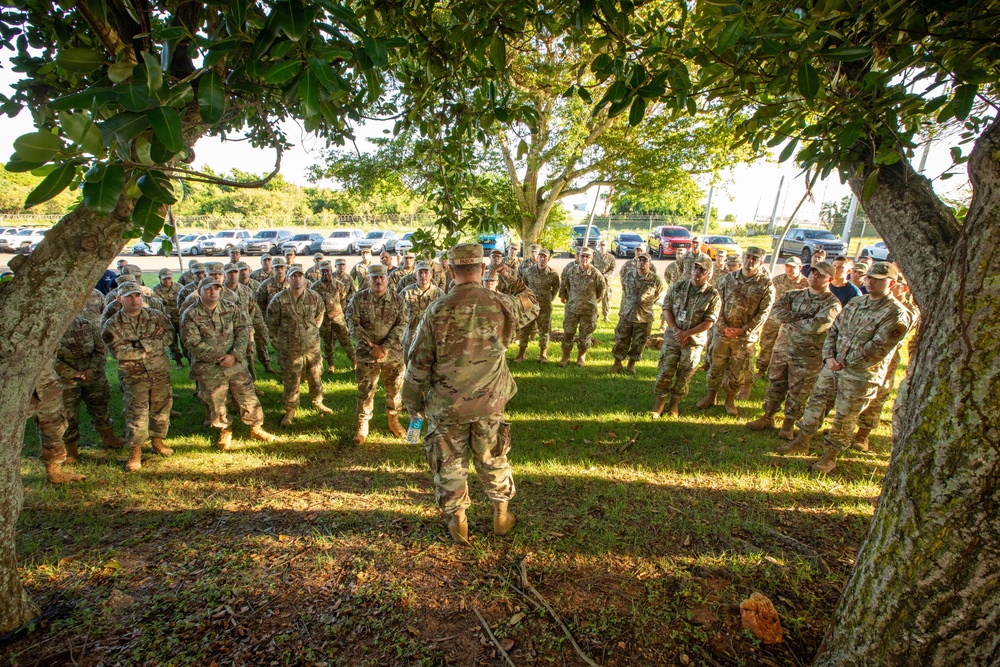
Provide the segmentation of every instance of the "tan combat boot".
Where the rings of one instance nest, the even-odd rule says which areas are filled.
[[[544,364],[548,363],[549,360],[547,356],[547,346],[541,346],[540,349],[539,363]]]
[[[558,362],[558,366],[564,368],[568,366],[570,359],[570,350],[566,350],[564,347],[562,354],[562,359]]]
[[[826,447],[825,451],[822,457],[813,464],[810,468],[815,472],[825,474],[832,472],[836,467],[836,460],[839,454],[838,450],[832,447]]]
[[[525,359],[526,345],[519,345],[518,353],[517,357],[513,361],[513,363],[519,363],[524,361]]]
[[[124,447],[127,441],[117,435],[112,428],[108,427],[109,428],[99,429],[98,433],[105,448],[114,449],[118,449]]]
[[[623,369],[622,361],[616,358],[612,366],[608,371],[612,374],[621,373]]]
[[[739,413],[734,401],[735,401],[735,395],[729,392],[726,392],[725,400],[724,405],[726,411],[728,415],[733,416],[738,416]]]
[[[78,444],[75,442],[65,442],[64,444],[66,455],[62,463],[68,465],[76,463],[79,458]]]
[[[400,423],[396,412],[387,412],[387,419],[390,432],[397,438],[405,438],[407,431]]]
[[[809,451],[809,445],[813,436],[803,434],[800,432],[792,441],[777,448],[776,452],[781,455],[798,454],[807,454]]]
[[[679,405],[681,398],[678,396],[672,396],[669,403],[667,410],[668,414],[676,419],[679,415]]]
[[[364,419],[359,419],[358,422],[356,432],[353,439],[354,444],[360,445],[365,443],[369,430],[368,420]]]
[[[631,360],[627,364],[626,372],[631,375],[635,376],[637,372],[636,369],[636,362]]]
[[[586,352],[579,352],[576,362],[575,362],[578,367],[584,367],[586,362]]]
[[[852,448],[864,452],[870,452],[870,447],[868,439],[871,429],[862,427],[856,433],[852,444]],[[67,443],[67,453],[69,450],[69,446]]]
[[[756,419],[748,422],[744,425],[750,430],[759,431],[776,428],[774,413],[765,413]]]
[[[151,439],[152,449],[161,456],[168,457],[174,453],[172,449],[164,444],[163,439],[155,437]]]
[[[783,420],[781,428],[777,437],[790,441],[794,439],[794,420],[786,418]]]
[[[508,501],[494,501],[494,519],[493,523],[494,527],[494,534],[500,536],[506,535],[512,530],[516,522],[516,518],[514,514],[508,510]]]
[[[46,481],[50,484],[57,485],[75,482],[84,480],[85,476],[77,474],[66,473],[61,469],[62,462],[58,461],[45,461],[46,473]]]
[[[668,398],[664,396],[661,396],[656,398],[653,409],[650,412],[650,417],[655,420],[660,418],[666,407]]]
[[[251,439],[269,443],[274,441],[278,438],[268,432],[260,425],[254,425],[250,427],[250,432],[249,434]]]
[[[746,400],[751,399],[753,378],[750,378],[745,382],[738,395],[739,400]]]
[[[142,448],[141,447],[131,447],[130,456],[124,468],[126,472],[133,472],[141,469]]]
[[[226,451],[231,447],[232,441],[232,430],[228,428],[223,428],[218,430],[218,433],[216,443],[216,447],[221,451]]]
[[[321,401],[317,401],[312,403],[313,407],[320,413],[325,414],[332,414],[333,410],[328,407]]]
[[[465,510],[460,510],[448,517],[447,524],[449,533],[456,544],[466,546],[470,546],[468,539],[468,524]]]
[[[704,398],[696,403],[696,408],[704,410],[713,407],[715,404],[717,396],[717,392],[709,390]]]
[[[285,414],[280,423],[281,427],[287,427],[291,425],[293,421],[296,414],[296,408],[287,408]]]

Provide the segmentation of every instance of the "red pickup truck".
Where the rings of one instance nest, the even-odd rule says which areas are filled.
[[[660,258],[675,257],[677,249],[682,247],[690,250],[692,243],[691,233],[685,228],[677,226],[662,226],[653,230],[648,237],[650,254]]]

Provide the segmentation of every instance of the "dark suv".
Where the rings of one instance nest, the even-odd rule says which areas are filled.
[[[648,250],[651,255],[655,254],[661,259],[668,257],[676,257],[677,248],[683,248],[690,250],[692,243],[692,235],[686,228],[677,226],[661,226],[648,235]]]
[[[800,257],[803,263],[810,263],[815,250],[822,248],[827,253],[827,257],[831,260],[838,255],[845,255],[847,251],[847,244],[842,241],[829,231],[820,229],[794,228],[788,232],[779,252],[779,256],[786,255],[796,255]]]
[[[587,246],[591,248],[596,249],[603,237],[601,232],[596,225],[590,225],[589,235],[587,231],[588,225],[577,225],[572,228],[571,254],[575,254],[576,250],[582,247],[585,235],[587,238]]]
[[[247,255],[268,253],[273,254],[280,252],[281,244],[290,239],[292,235],[288,230],[260,230],[251,238],[246,240],[243,245],[243,253]]]

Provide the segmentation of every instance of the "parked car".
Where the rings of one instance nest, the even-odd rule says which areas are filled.
[[[248,255],[257,254],[277,254],[280,250],[281,244],[291,238],[292,234],[286,230],[260,230],[249,239],[245,240],[242,249],[244,254]]]
[[[374,230],[369,232],[355,243],[358,254],[362,249],[366,248],[370,249],[373,255],[381,253],[385,246],[387,241],[397,238],[396,234],[389,230]]]
[[[321,251],[325,253],[342,253],[353,254],[357,251],[356,244],[364,235],[362,231],[357,229],[334,230],[322,243]]]
[[[883,241],[863,247],[859,255],[860,258],[870,257],[874,260],[879,261],[885,261],[892,262],[893,260],[891,254]]]
[[[12,252],[13,248],[13,240],[21,230],[21,228],[15,227],[4,227],[0,232],[0,251],[7,252]]]
[[[2,249],[8,252],[29,252],[32,244],[36,243],[42,239],[46,230],[35,228],[22,228],[15,234],[6,238],[5,243]]]
[[[732,237],[716,235],[705,236],[701,241],[701,252],[708,254],[714,260],[719,250],[725,250],[727,255],[743,255],[743,250]]]
[[[618,258],[625,258],[634,256],[636,251],[637,246],[641,245],[643,242],[641,235],[633,233],[617,233],[612,242],[611,250]]]
[[[250,232],[246,230],[227,230],[218,232],[213,236],[201,242],[199,246],[200,253],[204,255],[225,254],[229,252],[230,248],[237,247],[242,251],[243,244],[252,237]]]
[[[589,233],[587,224],[573,226],[570,252],[575,253],[578,248],[583,246],[585,234],[587,238],[586,246],[596,249],[603,236],[599,228],[593,225],[589,226]]]
[[[496,234],[481,234],[478,238],[478,242],[483,246],[484,252],[484,256],[489,256],[494,249],[498,249],[502,252],[506,253],[509,244],[505,235],[501,233]]]
[[[318,233],[299,233],[282,243],[281,250],[283,253],[292,248],[298,255],[312,254],[321,251],[322,244],[324,240],[323,235]]]
[[[828,259],[832,260],[835,256],[845,254],[847,250],[847,245],[829,231],[820,229],[792,228],[788,233],[779,251],[779,255],[798,255],[806,265],[810,263],[814,252],[820,248],[826,251]]]
[[[412,237],[415,232],[406,232],[402,237],[395,239],[391,239],[386,243],[385,247],[390,253],[395,252],[404,253],[413,248]]]
[[[196,256],[199,252],[199,244],[210,237],[206,234],[189,234],[179,238],[178,241],[179,248],[174,248],[174,252],[178,252],[182,255]]]
[[[157,255],[163,255],[164,253],[162,246],[163,241],[168,240],[168,236],[161,234],[148,243],[140,241],[131,248],[131,253],[134,255],[144,256]]]
[[[652,231],[648,236],[648,250],[651,255],[655,255],[662,259],[668,257],[676,257],[677,248],[691,249],[692,239],[691,233],[685,228],[677,226],[661,226]]]

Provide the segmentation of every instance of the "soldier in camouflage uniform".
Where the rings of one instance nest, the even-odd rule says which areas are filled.
[[[206,264],[199,262],[193,264],[191,269],[194,280],[182,286],[177,298],[177,304],[179,311],[181,306],[188,296],[197,293],[198,286],[203,279],[207,276]]]
[[[406,306],[407,327],[402,340],[402,349],[404,365],[407,363],[409,351],[420,319],[427,308],[431,303],[444,296],[444,292],[432,282],[432,273],[430,264],[425,261],[419,261],[416,266],[417,282],[404,288],[401,293]]]
[[[756,246],[747,249],[743,269],[728,274],[720,280],[717,287],[722,301],[722,309],[716,325],[718,331],[711,351],[712,359],[707,380],[707,394],[696,406],[701,409],[706,409],[714,405],[724,377],[728,373],[725,389],[725,407],[728,414],[736,416],[738,412],[734,400],[745,381],[745,375],[750,369],[749,361],[764,321],[768,315],[774,299],[774,289],[767,271],[761,266],[766,251]]]
[[[260,312],[263,313],[266,321],[268,305],[277,294],[288,287],[287,274],[288,267],[283,257],[275,257],[272,263],[272,276],[261,283],[255,295]],[[266,335],[256,341],[258,357],[262,362],[267,372],[274,373],[274,367],[268,351],[268,344],[273,343],[277,350],[277,342],[273,341],[269,328]]]
[[[284,258],[286,267],[290,270],[291,266],[297,263],[296,258],[297,254],[293,246],[288,249],[289,250],[284,251]],[[303,274],[304,276],[304,269]]]
[[[650,417],[658,419],[666,409],[671,416],[678,417],[680,400],[688,394],[690,382],[695,373],[707,338],[706,333],[715,323],[721,310],[721,298],[715,288],[709,284],[708,279],[712,269],[710,259],[701,256],[694,265],[691,279],[677,282],[668,290],[663,303],[667,328],[660,354],[657,379],[654,388],[655,403]]]
[[[539,363],[548,363],[547,351],[552,323],[552,303],[559,293],[560,283],[559,275],[548,265],[550,254],[548,250],[538,249],[536,262],[523,272],[523,281],[535,295],[539,308],[538,317],[526,323],[519,333],[519,350],[515,362],[523,361],[528,343],[536,330],[538,331],[540,352]]]
[[[613,254],[607,251],[607,241],[603,239],[598,243],[598,250],[593,257],[593,264],[602,274],[605,279],[606,285],[605,293],[601,301],[601,310],[602,316],[605,322],[609,321],[611,293],[611,279],[616,268],[617,263]]]
[[[313,283],[321,279],[321,265],[324,260],[324,254],[318,252],[313,255],[314,265],[305,272],[305,276],[307,283]]]
[[[236,264],[239,268],[239,280],[240,284],[244,285],[251,289],[251,290],[254,295],[254,299],[256,302],[256,291],[259,287],[260,283],[251,277],[251,266],[244,261],[241,261]]]
[[[238,292],[231,289],[225,285],[226,266],[220,262],[209,262],[205,264],[208,279],[218,284],[223,286],[221,296],[222,299],[231,303],[240,304],[240,296]],[[185,296],[179,307],[179,312],[182,318],[185,312],[199,301],[200,297],[200,287],[201,283],[199,283],[196,289]],[[234,282],[237,282],[237,276],[233,276]],[[231,265],[234,269],[236,265]]]
[[[95,288],[87,299],[81,312],[81,316],[89,320],[100,329],[101,318],[104,307],[104,299],[105,295]]]
[[[764,414],[746,425],[752,430],[763,430],[775,427],[775,413],[785,404],[784,420],[778,436],[790,441],[794,437],[793,430],[795,422],[801,418],[823,364],[823,346],[827,333],[841,310],[840,302],[830,290],[829,285],[834,273],[834,267],[825,261],[814,265],[807,282],[808,289],[786,291],[776,302],[769,317],[779,324],[780,328],[773,350],[763,408]]]
[[[486,270],[487,274],[497,281],[496,290],[509,295],[514,278],[517,275],[515,271],[507,272],[499,272],[495,270],[501,266],[509,266],[504,258],[503,252],[495,248],[490,252],[490,263]]]
[[[415,264],[416,258],[414,253],[407,251],[403,257],[403,264],[394,270],[389,277],[389,289],[398,293],[402,291],[402,289],[405,285],[401,286],[400,284],[405,278],[414,274],[415,270]]]
[[[824,364],[802,418],[798,423],[799,432],[793,441],[777,449],[779,454],[808,453],[811,440],[819,430],[831,404],[836,412],[830,429],[824,438],[825,453],[811,468],[818,473],[828,473],[835,469],[837,456],[850,445],[859,416],[877,394],[878,388],[884,381],[892,354],[906,333],[910,320],[909,312],[890,294],[897,275],[895,266],[886,262],[876,262],[868,273],[867,280],[868,295],[851,299],[838,316],[828,334],[823,347]]]
[[[256,301],[256,292],[247,285],[240,282],[241,269],[238,263],[231,263],[224,266],[225,278],[222,293],[228,292],[236,296],[236,302],[241,313],[246,317],[251,329],[246,355],[247,359],[246,366],[251,377],[255,383],[257,378],[253,360],[255,348],[254,323],[257,319],[264,320],[259,311],[259,307]],[[257,388],[255,393],[259,396],[264,394]]]
[[[288,287],[275,295],[268,305],[266,317],[271,338],[277,348],[283,386],[283,401],[285,413],[280,425],[287,427],[292,423],[300,402],[300,384],[304,373],[308,382],[310,399],[317,412],[328,414],[333,411],[323,404],[321,335],[320,330],[325,318],[326,304],[321,296],[307,287],[303,270],[300,265],[292,265],[288,271]]]
[[[368,277],[368,270],[372,265],[371,256],[372,254],[370,248],[363,248],[361,251],[361,260],[351,268],[350,275],[356,283],[356,291],[369,288]]]
[[[603,275],[591,265],[593,250],[585,247],[579,252],[579,263],[569,265],[561,282],[559,295],[562,302],[566,304],[563,325],[562,358],[558,366],[563,367],[568,365],[574,340],[577,344],[578,350],[577,366],[585,366],[587,351],[592,343],[592,335],[597,326],[598,312],[598,303],[603,297],[606,287]]]
[[[681,280],[690,280],[694,263],[702,256],[710,258],[707,254],[702,251],[700,237],[693,235],[691,248],[680,262],[681,276]]]
[[[273,275],[273,257],[269,254],[265,253],[261,258],[261,268],[255,270],[250,273],[250,278],[260,283],[262,283]]]
[[[179,336],[180,318],[177,298],[181,290],[181,286],[174,282],[172,273],[170,269],[164,268],[159,271],[159,283],[152,288],[156,296],[163,302],[165,310],[174,328],[174,338],[169,348],[171,356],[178,368],[183,368],[183,355],[180,349]]]
[[[640,254],[646,253],[646,245],[641,243],[636,246],[634,257],[626,261],[619,270],[619,277],[624,278],[625,274],[636,269],[637,265],[637,259]]]
[[[228,450],[232,439],[231,420],[227,411],[227,397],[231,396],[238,407],[242,421],[250,427],[250,438],[266,442],[273,442],[275,438],[263,429],[263,412],[255,391],[254,382],[247,367],[252,360],[252,322],[243,305],[221,300],[222,286],[207,277],[199,286],[199,301],[183,314],[181,328],[185,346],[192,354],[191,377],[196,380],[200,398],[210,409],[210,426],[218,430],[216,445],[222,451]]]
[[[808,281],[801,273],[801,260],[797,257],[791,257],[784,263],[784,273],[771,279],[775,290],[775,301],[779,300],[786,292],[793,290],[800,290],[808,288]],[[758,357],[756,363],[758,377],[767,377],[767,371],[773,349],[782,323],[776,320],[772,314],[765,322],[761,332]]]
[[[267,372],[273,373],[268,347],[270,343],[264,313],[257,300],[257,293],[261,283],[251,277],[252,273],[250,265],[241,260],[238,264],[239,270],[239,282],[251,290],[254,302],[252,321],[253,329],[253,340],[257,358],[262,364]],[[248,368],[256,368],[251,359],[248,363]]]
[[[335,347],[338,340],[350,362],[350,371],[355,369],[355,349],[351,341],[345,315],[345,311],[351,297],[349,293],[349,281],[337,279],[334,275],[333,265],[329,260],[320,263],[321,278],[311,284],[311,289],[322,297],[325,305],[325,316],[320,331],[320,335],[329,372],[335,372]]]
[[[541,249],[540,245],[536,244],[529,244],[529,256],[519,264],[517,272],[518,277],[523,281],[525,278],[526,273],[529,268],[536,265],[538,261],[539,253]]]
[[[386,395],[386,409],[389,429],[396,438],[405,438],[406,431],[399,422],[398,413],[401,406],[400,391],[404,367],[402,359],[402,340],[406,329],[405,302],[400,295],[388,289],[387,269],[382,265],[373,265],[367,270],[370,288],[359,290],[349,304],[347,314],[351,335],[356,342],[356,377],[359,392],[357,402],[358,425],[354,438],[355,444],[363,444],[369,432],[369,422],[373,414],[374,396],[378,380],[381,375]]]
[[[179,286],[183,287],[195,281],[194,269],[195,265],[200,263],[198,260],[192,259],[188,263],[188,269],[182,272],[177,281]]]
[[[239,264],[242,258],[242,253],[241,249],[237,246],[233,246],[228,249],[229,263],[234,264]]]
[[[173,336],[172,326],[166,313],[143,306],[143,295],[136,285],[126,285],[119,297],[122,309],[108,320],[102,328],[102,337],[106,345],[118,362],[118,372],[124,396],[124,410],[126,418],[126,440],[131,451],[125,470],[130,472],[141,469],[141,451],[146,442],[150,438],[153,450],[162,456],[169,456],[174,452],[162,442],[168,433],[172,398],[169,360],[166,353]]]
[[[67,428],[67,421],[63,396],[64,386],[54,368],[54,360],[50,360],[43,367],[41,373],[36,381],[29,403],[28,418],[35,417],[41,449],[41,458],[46,469],[46,479],[48,483],[56,485],[80,481],[86,478],[82,475],[68,473],[62,470],[62,465],[67,462],[67,453],[63,438]]]
[[[636,375],[635,365],[640,358],[651,330],[654,305],[662,292],[662,282],[651,267],[651,257],[644,253],[637,257],[637,270],[626,273],[622,281],[623,290],[622,307],[619,312],[619,321],[615,330],[615,340],[612,352],[615,360],[610,370],[611,374],[622,372],[622,361],[628,355],[627,373]]]
[[[81,401],[86,405],[93,426],[106,448],[122,448],[126,442],[115,434],[110,416],[111,391],[106,375],[106,348],[99,328],[88,318],[79,315],[70,325],[60,342],[54,367],[63,386],[63,399],[67,423],[63,439],[67,454],[66,463],[73,463],[78,459],[79,412]]]
[[[862,295],[867,293],[864,280],[868,271],[868,266],[865,264],[860,262],[855,263],[850,272],[850,281],[861,291]]]
[[[121,285],[112,292],[115,296],[111,302],[107,304],[101,316],[101,326],[121,310],[122,306],[118,297],[126,285],[139,289],[142,296],[143,304],[149,308],[166,314],[167,308],[165,304],[154,294],[150,288],[138,284],[133,276],[126,274],[117,279],[122,281]]]
[[[455,286],[450,293],[429,306],[418,326],[405,376],[403,399],[411,415],[427,415],[428,429],[423,445],[434,480],[435,496],[454,542],[468,545],[468,525],[466,511],[470,504],[467,481],[470,458],[494,508],[494,534],[505,535],[515,526],[515,517],[507,508],[516,491],[507,455],[511,445],[510,426],[503,418],[505,406],[518,389],[506,365],[505,351],[514,339],[516,331],[538,315],[538,304],[533,294],[506,264],[495,271],[510,282],[514,294],[506,295],[480,286],[483,275],[482,245],[473,243],[456,246],[449,253]]]
[[[678,247],[675,252],[675,259],[668,263],[664,271],[664,289],[668,291],[670,287],[681,280],[681,267],[682,261],[687,253],[687,249],[683,247]]]

